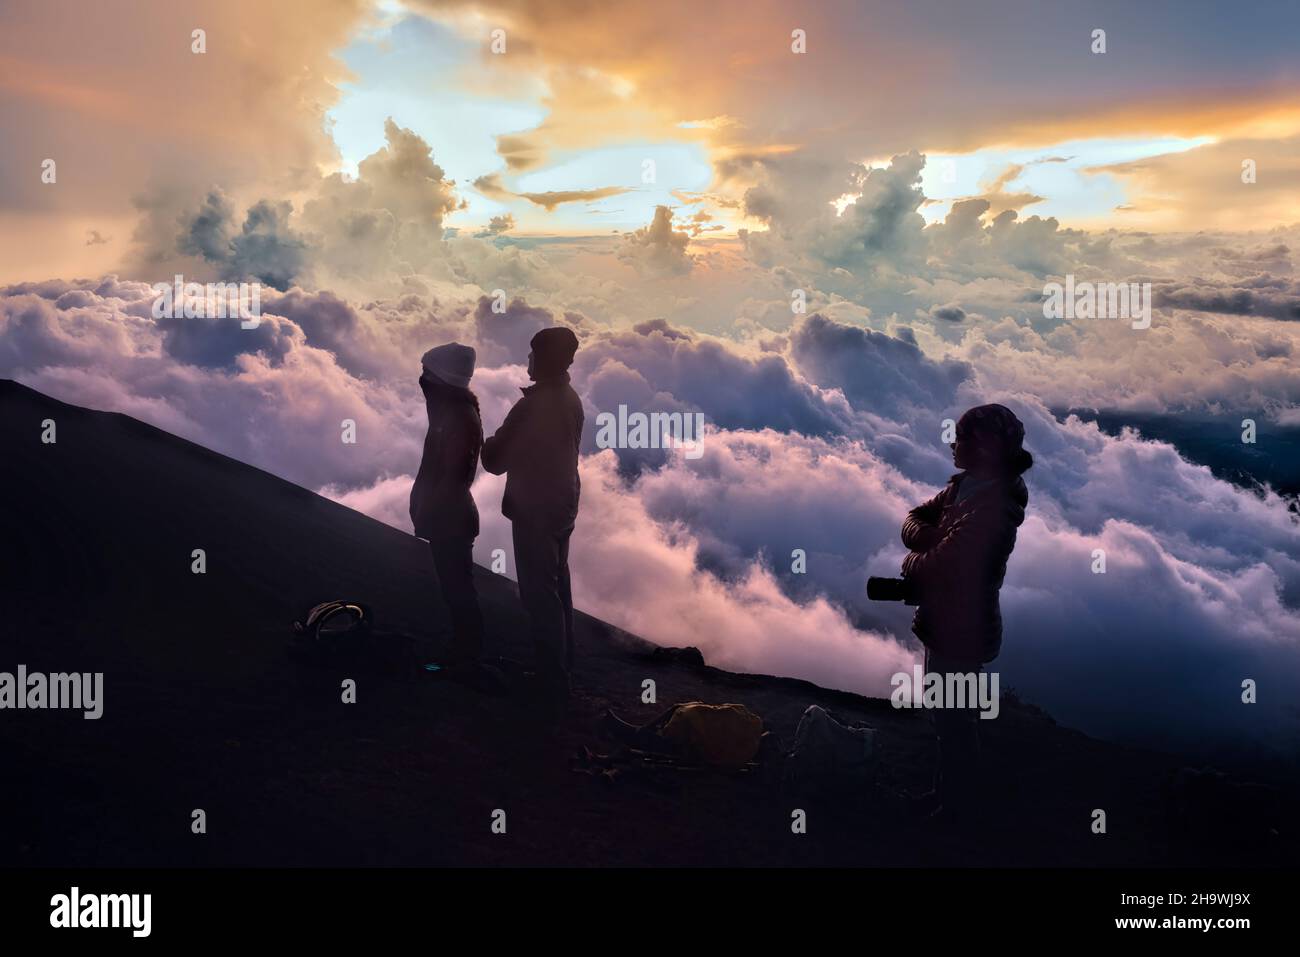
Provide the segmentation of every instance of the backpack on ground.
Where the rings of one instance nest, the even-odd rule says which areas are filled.
[[[744,767],[757,756],[763,732],[763,720],[743,705],[729,704],[714,705],[701,702],[687,702],[676,706],[670,719],[659,732],[662,737],[674,743],[682,757],[691,762],[722,768],[735,769]]]
[[[294,641],[293,650],[302,655],[324,660],[346,659],[368,649],[373,628],[373,615],[368,605],[353,601],[334,600],[317,604],[300,620],[293,623]]]
[[[873,777],[877,760],[875,730],[865,726],[853,726],[843,723],[820,706],[810,705],[802,716],[795,733],[794,745],[786,760],[785,771],[787,779],[798,784],[831,784],[845,781],[866,783]]]

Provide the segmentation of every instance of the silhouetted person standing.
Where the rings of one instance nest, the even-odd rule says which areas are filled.
[[[957,421],[953,461],[960,470],[938,495],[911,511],[902,529],[902,542],[911,550],[901,569],[918,606],[912,628],[926,648],[925,673],[978,674],[1000,651],[1002,632],[999,593],[1027,504],[1027,490],[1021,474],[1032,466],[1032,456],[1022,448],[1025,428],[1015,414],[1002,405],[992,404],[971,408]],[[976,810],[981,797],[978,714],[975,709],[940,708],[933,713],[940,755],[935,791],[947,818],[959,817]]]
[[[568,328],[556,327],[540,330],[532,339],[527,372],[536,384],[522,389],[523,394],[496,433],[484,443],[482,458],[486,471],[507,476],[502,512],[512,523],[514,552],[520,596],[530,618],[543,708],[549,717],[557,717],[567,700],[573,652],[573,612],[568,557],[569,542],[578,511],[579,496],[578,451],[584,419],[581,401],[570,385],[568,371],[578,348],[577,336]]]
[[[483,620],[473,579],[472,546],[480,530],[478,513],[471,491],[483,442],[483,432],[477,399],[469,389],[476,358],[475,349],[455,342],[430,349],[423,357],[420,385],[425,398],[428,423],[421,463],[410,494],[410,514],[417,537],[429,539],[441,593],[449,609],[453,630],[452,654],[446,663],[454,668],[474,663],[482,653]]]

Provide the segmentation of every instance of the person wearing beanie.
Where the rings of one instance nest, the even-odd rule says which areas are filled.
[[[578,513],[580,490],[578,454],[584,420],[581,400],[571,386],[568,371],[578,348],[578,337],[566,327],[554,327],[540,330],[530,341],[528,373],[534,384],[521,390],[523,394],[500,427],[484,444],[481,457],[486,471],[507,476],[502,512],[511,521],[516,570],[520,596],[529,617],[539,680],[539,703],[546,718],[557,720],[568,698],[573,657],[573,608],[568,560],[569,542]]]
[[[1023,449],[1024,427],[1011,409],[992,403],[970,409],[956,422],[953,462],[960,470],[937,496],[910,511],[902,529],[902,541],[909,550],[901,572],[917,606],[912,630],[925,646],[925,673],[976,675],[998,655],[1003,637],[999,594],[1029,499],[1022,474],[1034,464],[1031,454]],[[939,744],[939,765],[933,797],[940,801],[939,819],[956,823],[978,813],[981,797],[978,714],[973,708],[944,707],[932,712]]]
[[[446,663],[452,667],[473,665],[481,657],[484,626],[473,577],[472,547],[480,529],[478,512],[471,491],[483,442],[483,432],[477,399],[468,387],[475,368],[475,349],[458,343],[451,343],[430,349],[422,358],[422,372],[419,383],[425,399],[428,422],[422,458],[410,495],[410,515],[416,536],[429,540],[440,591],[449,610],[453,633],[451,653]]]

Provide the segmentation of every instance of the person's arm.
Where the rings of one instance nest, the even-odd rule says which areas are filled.
[[[996,520],[985,510],[968,509],[959,515],[941,532],[937,528],[933,530],[939,539],[926,549],[912,551],[903,562],[902,575],[915,588],[925,588],[937,582],[951,583],[963,576],[975,573],[992,559],[998,531]]]
[[[422,448],[421,466],[417,475],[427,484],[433,484],[441,474],[440,454],[441,450],[441,425],[429,394],[429,386],[423,374],[419,381],[426,405],[427,426]]]
[[[942,537],[938,527],[944,506],[943,501],[949,489],[945,488],[931,499],[911,510],[902,528],[901,536],[903,544],[911,551],[924,552],[938,544]]]
[[[444,408],[439,408],[430,419],[424,442],[422,462],[416,483],[423,486],[425,502],[430,508],[435,507],[456,485],[460,477],[461,452],[463,443],[458,425]]]
[[[409,514],[418,535],[426,535],[427,519],[430,513],[435,487],[441,474],[439,430],[426,392],[425,396],[426,410],[429,414],[428,423],[422,446],[421,461],[412,484],[409,500]],[[420,383],[423,392],[426,383],[422,376]]]
[[[472,483],[477,466],[477,438],[472,420],[467,413],[452,418],[444,428],[439,450],[439,484],[446,486],[448,493],[458,493]]]
[[[510,468],[514,450],[526,429],[527,407],[530,398],[526,395],[514,405],[498,430],[484,442],[481,455],[481,461],[485,470],[493,474],[503,474]]]

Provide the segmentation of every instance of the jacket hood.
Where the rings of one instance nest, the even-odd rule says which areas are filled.
[[[469,389],[450,385],[428,374],[422,374],[419,381],[423,393],[427,401],[456,401],[470,403],[477,409],[479,405],[476,395]]]

